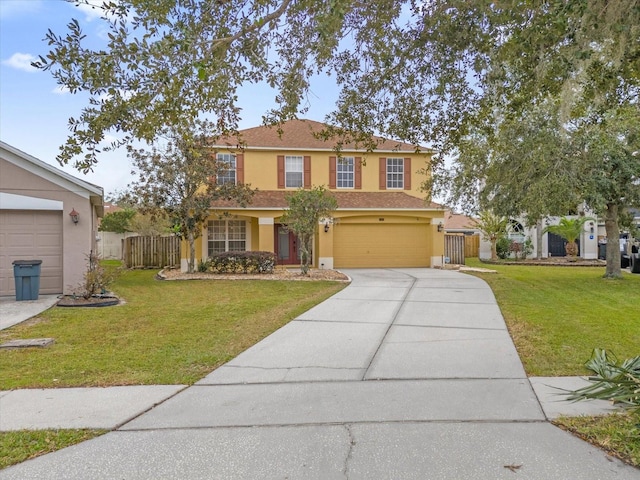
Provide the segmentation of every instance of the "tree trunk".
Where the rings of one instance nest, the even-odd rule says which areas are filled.
[[[301,271],[303,275],[307,275],[309,271],[309,257],[310,257],[309,253],[311,250],[311,243],[313,239],[312,237],[308,239],[306,238],[299,238],[300,243],[301,259]]]
[[[541,218],[536,221],[536,259],[541,261],[542,257],[542,253],[543,231],[543,219]]]
[[[498,257],[497,256],[497,247],[496,249],[497,238],[494,236],[492,236],[490,240],[491,242],[491,260],[493,261],[497,261]]]
[[[195,269],[194,267],[195,265],[195,240],[194,235],[192,231],[189,231],[188,235],[189,249],[190,251],[189,255],[188,268],[188,273],[194,273]]]
[[[606,252],[606,271],[604,277],[607,278],[622,278],[621,267],[621,261],[620,250],[618,216],[619,206],[610,202],[607,206],[605,213],[605,226],[607,239]]]
[[[566,256],[572,261],[576,261],[576,259],[578,251],[578,246],[576,242],[567,242],[565,249]]]

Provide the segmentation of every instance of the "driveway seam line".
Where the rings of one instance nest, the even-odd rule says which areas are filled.
[[[407,274],[403,274],[412,279],[412,282],[400,301],[400,305],[396,309],[391,321],[388,326],[379,344],[371,358],[366,367],[363,375],[361,379],[364,381],[367,376],[367,374],[379,352],[384,342],[388,335],[391,328],[394,324],[397,319],[399,314],[403,307],[405,301],[413,289],[418,279],[417,278]]]

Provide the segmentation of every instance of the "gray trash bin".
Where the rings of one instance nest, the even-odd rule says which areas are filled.
[[[39,295],[40,277],[41,266],[42,260],[17,260],[12,262],[14,268],[14,272],[16,296],[16,301],[31,300],[37,300]]]

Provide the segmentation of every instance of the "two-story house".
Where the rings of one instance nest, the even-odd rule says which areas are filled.
[[[276,252],[279,265],[295,265],[300,263],[296,237],[279,222],[287,207],[286,194],[302,188],[323,185],[335,196],[338,206],[331,219],[325,219],[319,224],[313,250],[313,266],[326,269],[365,267],[433,267],[442,265],[444,254],[444,211],[440,205],[425,201],[420,186],[429,170],[431,151],[424,149],[417,153],[414,145],[380,139],[379,147],[372,153],[348,148],[349,144],[343,145],[340,156],[336,155],[333,143],[318,138],[313,134],[323,129],[324,124],[307,120],[292,120],[282,125],[281,130],[262,126],[241,131],[239,137],[220,140],[215,148],[217,159],[230,167],[216,179],[220,183],[229,182],[244,183],[258,189],[250,205],[245,208],[223,201],[216,202],[196,247],[197,257],[207,258],[219,252],[253,250]],[[186,266],[187,252],[183,250],[183,270]]]

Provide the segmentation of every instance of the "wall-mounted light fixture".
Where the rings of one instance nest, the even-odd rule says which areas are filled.
[[[324,226],[324,232],[327,233],[329,232],[329,222],[326,222]]]
[[[441,223],[440,222],[437,226],[437,230],[438,232],[442,232],[444,229],[444,225]]]
[[[77,225],[79,221],[79,212],[75,211],[75,209],[72,209],[72,210],[69,215],[70,215],[72,222]]]
[[[590,234],[594,234],[594,223],[592,220],[590,223],[589,221],[590,230]]]

